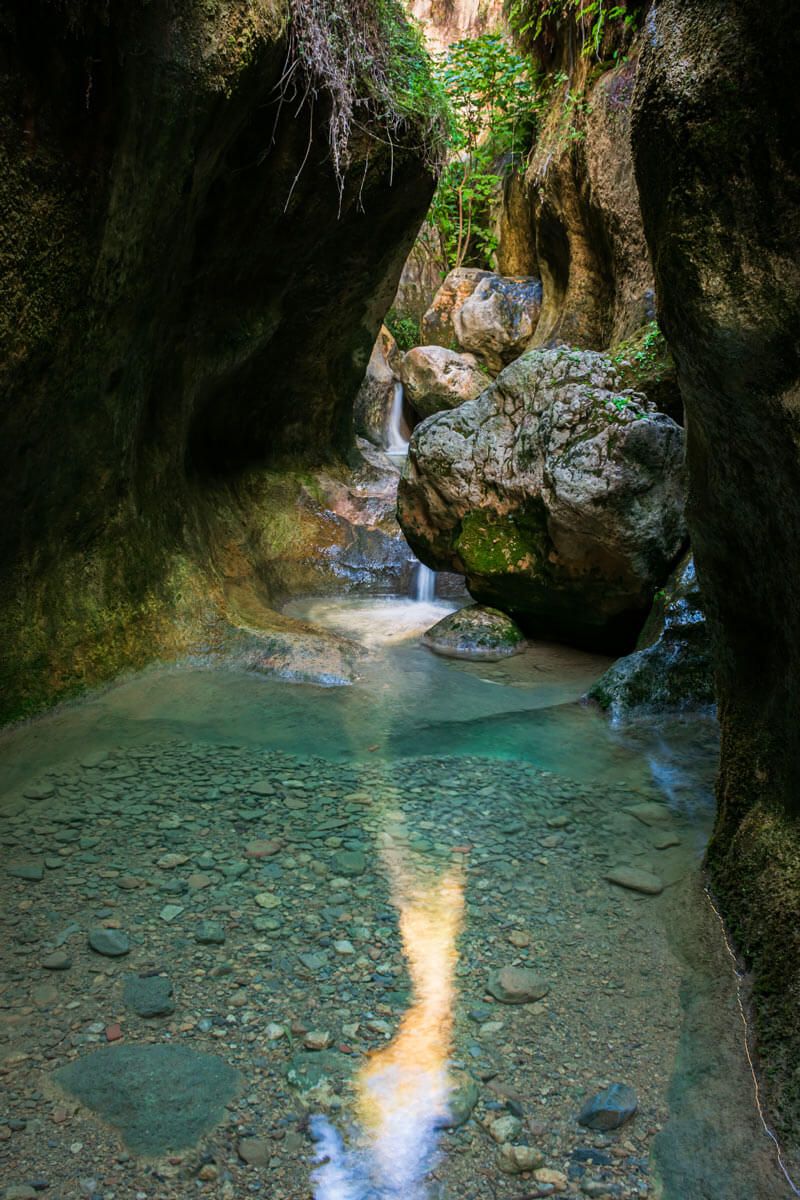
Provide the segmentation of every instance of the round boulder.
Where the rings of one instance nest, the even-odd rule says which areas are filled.
[[[542,300],[542,284],[535,277],[506,277],[492,275],[479,281],[474,291],[454,313],[453,322],[457,342],[460,347],[477,355],[494,374],[522,354],[532,337],[540,315]]]
[[[433,345],[413,348],[404,355],[400,365],[400,372],[407,398],[417,413],[423,418],[445,409],[452,409],[468,400],[477,398],[492,380],[472,354],[460,354],[444,347]]]
[[[468,606],[446,616],[422,635],[421,642],[433,652],[442,656],[475,661],[497,661],[521,652],[526,648],[527,643],[523,633],[513,621],[498,609],[479,605]]]

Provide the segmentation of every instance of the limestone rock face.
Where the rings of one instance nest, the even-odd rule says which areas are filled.
[[[0,440],[17,469],[2,474],[0,637],[6,658],[0,713],[5,719],[30,711],[67,690],[185,648],[220,595],[233,556],[252,578],[265,575],[249,548],[282,529],[274,513],[242,507],[247,472],[342,461],[352,450],[352,402],[435,183],[418,150],[359,137],[342,195],[329,161],[327,107],[280,103],[287,57],[288,0],[222,4],[55,4],[34,0],[4,9],[0,118],[3,306],[0,310]]]
[[[532,277],[506,277],[491,275],[479,281],[472,293],[453,313],[453,325],[458,344],[464,349],[475,353],[494,374],[521,354],[533,336],[540,314],[542,298],[542,282]]]
[[[591,81],[589,59],[564,68],[569,77],[547,111],[526,178],[526,193],[533,210],[539,273],[543,281],[544,303],[533,345],[552,346],[563,342],[600,349],[621,341],[654,317],[653,274],[642,226],[630,147],[630,115],[638,53],[636,45],[627,50],[627,61]],[[571,41],[563,28],[557,36],[557,50],[565,54]],[[566,103],[566,92],[583,97],[578,104]]]
[[[533,276],[503,276],[474,268],[462,268],[449,272],[422,321],[422,335],[425,342],[456,350],[473,352],[494,375],[521,354],[533,336],[539,317],[542,300],[542,283]]]
[[[438,345],[457,351],[456,335],[453,320],[455,311],[471,296],[480,282],[491,277],[492,272],[475,268],[459,268],[450,272],[440,286],[422,320],[421,331],[423,343],[427,345]]]
[[[720,707],[721,755],[716,828],[708,850],[708,865],[727,920],[753,971],[757,1029],[769,1100],[777,1107],[778,1129],[800,1131],[800,1024],[800,966],[796,935],[800,917],[800,757],[796,752],[800,713],[800,637],[797,632],[800,576],[800,454],[797,429],[800,388],[800,180],[797,157],[797,70],[800,42],[796,5],[780,0],[766,10],[754,0],[719,7],[712,22],[701,0],[659,0],[647,18],[645,48],[636,86],[632,139],[644,224],[655,267],[660,322],[673,353],[687,413],[688,519],[711,637]]]
[[[421,417],[426,417],[442,410],[456,407],[465,401],[477,398],[491,381],[474,356],[469,354],[460,354],[440,346],[420,346],[410,350],[403,356],[399,369],[409,402]]]
[[[708,634],[693,559],[688,553],[656,595],[652,609],[633,654],[620,658],[588,692],[615,719],[646,712],[684,711],[694,709],[710,709],[715,700],[713,672]]]
[[[664,582],[687,537],[683,513],[683,430],[668,417],[652,411],[643,396],[617,391],[618,371],[608,355],[562,349],[530,351],[510,365],[478,399],[427,419],[414,431],[398,495],[398,518],[413,551],[430,566],[464,573],[473,598],[507,611],[529,633],[599,648],[630,647],[650,606],[655,588]]]
[[[394,391],[395,378],[391,364],[398,354],[396,343],[386,326],[382,326],[370,356],[366,373],[355,399],[353,411],[353,424],[355,433],[364,438],[378,448],[385,444],[386,425]]]

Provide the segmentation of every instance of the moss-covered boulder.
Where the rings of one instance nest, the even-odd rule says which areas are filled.
[[[715,701],[713,673],[708,635],[692,556],[686,555],[662,589],[657,591],[651,612],[637,643],[635,652],[618,660],[589,690],[588,696],[606,710],[614,720],[644,714],[711,709]]]
[[[220,605],[230,568],[261,580],[267,573],[244,529],[279,523],[280,513],[249,508],[254,472],[341,463],[352,454],[352,402],[434,184],[430,163],[431,102],[418,46],[394,0],[375,9],[374,29],[353,22],[346,35],[365,38],[363,62],[335,58],[341,41],[323,40],[326,56],[296,55],[308,28],[289,38],[290,0],[151,3],[34,0],[0,4],[0,182],[2,305],[0,312],[0,435],[10,467],[2,475],[0,634],[4,657],[1,719],[8,719],[121,669],[190,644],[204,614]],[[360,117],[343,147],[342,83],[345,78]],[[294,6],[312,21],[325,6]]]
[[[517,625],[505,614],[494,608],[474,604],[450,614],[422,634],[421,643],[440,656],[477,661],[499,661],[525,650],[527,643],[524,635]]]
[[[668,417],[655,411],[643,395],[622,390],[618,367],[608,355],[562,348],[528,352],[506,368],[479,398],[425,420],[414,432],[398,495],[399,521],[414,552],[429,566],[463,573],[473,598],[509,613],[528,633],[601,649],[630,649],[652,603],[654,590],[664,583],[687,538],[683,514],[683,430]]]

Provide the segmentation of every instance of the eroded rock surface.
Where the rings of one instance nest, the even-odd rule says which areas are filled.
[[[395,375],[391,364],[398,354],[395,340],[386,326],[382,326],[370,356],[366,373],[355,399],[353,411],[353,424],[355,433],[364,438],[377,447],[383,447],[386,443],[386,429],[394,391]]]
[[[406,353],[399,368],[409,402],[422,418],[443,410],[454,408],[466,401],[477,398],[492,380],[472,354],[461,354],[437,345],[415,347]]]
[[[687,537],[683,513],[683,430],[665,415],[653,412],[643,396],[616,390],[620,376],[607,355],[562,349],[530,352],[512,363],[478,399],[428,419],[415,430],[398,496],[398,517],[412,549],[429,566],[463,572],[474,598],[507,611],[527,631],[603,648],[631,645],[650,606],[654,590],[664,582]]]
[[[638,640],[635,652],[618,660],[590,690],[589,695],[616,719],[638,713],[711,708],[715,701],[713,670],[707,629],[693,559],[688,553],[662,589],[657,592],[652,611]]]

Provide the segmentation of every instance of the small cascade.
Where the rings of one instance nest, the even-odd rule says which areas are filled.
[[[405,435],[405,424],[403,416],[403,406],[404,394],[402,381],[397,380],[394,385],[394,391],[388,426],[386,452],[390,454],[408,454],[408,439]]]
[[[417,566],[412,579],[411,598],[419,603],[432,603],[435,597],[435,588],[436,572],[432,570],[420,562]]]

